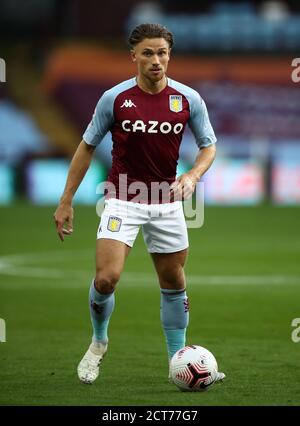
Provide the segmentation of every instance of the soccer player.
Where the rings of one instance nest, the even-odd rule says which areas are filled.
[[[181,200],[191,196],[197,183],[213,162],[216,152],[215,144],[216,139],[210,123],[205,103],[195,90],[168,77],[166,73],[174,36],[164,27],[158,24],[143,24],[136,27],[130,35],[131,57],[137,68],[137,75],[115,86],[104,93],[97,104],[94,114],[72,159],[65,188],[54,216],[59,237],[63,241],[65,236],[73,233],[73,216],[72,199],[89,166],[95,149],[107,132],[111,132],[113,141],[112,166],[107,183],[105,205],[97,235],[95,276],[91,284],[89,294],[89,306],[93,332],[91,344],[79,364],[77,370],[79,378],[83,383],[93,383],[98,376],[100,364],[108,348],[108,324],[114,309],[116,287],[128,256],[141,226],[144,239],[155,266],[161,290],[161,321],[165,336],[169,361],[175,352],[185,346],[186,332],[189,319],[189,306],[186,290],[184,267],[188,252],[188,238]],[[191,170],[176,179],[176,169],[183,132],[186,124],[190,126],[200,151]],[[219,373],[219,380],[225,376]],[[158,187],[165,190],[157,191]]]

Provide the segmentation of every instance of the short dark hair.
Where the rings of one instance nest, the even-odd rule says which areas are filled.
[[[151,39],[152,38],[164,38],[169,44],[169,46],[171,49],[174,43],[174,39],[173,35],[166,27],[159,24],[144,23],[137,26],[133,29],[130,35],[128,40],[131,47],[133,47],[142,41],[147,38]]]

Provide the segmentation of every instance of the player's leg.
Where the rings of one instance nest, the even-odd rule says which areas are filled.
[[[188,238],[187,229],[181,201],[168,204],[162,204],[159,208],[159,214],[157,214],[157,207],[153,207],[150,221],[142,227],[145,241],[154,263],[159,279],[161,290],[161,317],[162,325],[166,339],[169,359],[172,357],[175,352],[185,346],[185,342],[186,330],[189,318],[188,305],[188,300],[185,289],[186,285],[184,270],[184,266],[188,252]]]
[[[95,278],[90,289],[90,310],[93,328],[93,340],[94,344],[107,344],[108,339],[107,334],[107,330],[109,319],[114,307],[114,290],[124,266],[125,260],[134,242],[139,230],[140,223],[143,223],[144,218],[132,207],[132,203],[129,203],[115,199],[109,199],[105,204],[105,209],[102,214],[99,228],[97,234],[96,265],[96,271]]]
[[[105,209],[101,216],[101,220],[97,235],[96,266],[96,272],[95,277],[91,285],[89,295],[89,305],[91,318],[93,329],[93,336],[91,345],[78,366],[78,375],[81,381],[85,383],[92,383],[97,377],[99,373],[99,365],[103,358],[107,350],[108,344],[108,338],[107,333],[109,321],[114,308],[114,291],[124,266],[125,260],[134,242],[139,230],[139,226],[147,219],[127,203],[115,199],[111,199],[106,202]]]
[[[107,332],[109,320],[114,308],[114,292],[124,266],[126,258],[131,248],[124,243],[116,240],[103,238],[97,240],[96,255],[96,271],[95,278],[91,285],[89,295],[89,303],[91,318],[93,329],[93,343],[99,343],[106,344],[108,340]]]
[[[188,237],[187,230],[182,203],[178,201],[173,203],[159,205],[159,214],[157,214],[157,207],[153,207],[151,218],[143,227],[143,231],[145,242],[152,257],[159,279],[161,290],[161,307],[160,311],[162,326],[165,335],[169,361],[175,352],[185,346],[186,338],[186,331],[189,320],[189,310],[188,299],[186,293],[186,282],[185,278],[184,267],[188,252]]]
[[[108,337],[107,333],[109,321],[114,308],[114,291],[124,266],[125,260],[131,248],[123,242],[111,239],[98,239],[96,251],[96,270],[95,279],[92,281],[89,293],[89,306],[93,332],[92,341],[88,350],[80,362],[77,369],[79,378],[82,382],[90,384],[99,376],[99,367],[107,351],[108,343]]]
[[[161,321],[166,340],[169,361],[175,352],[184,347],[186,343],[186,331],[189,320],[189,304],[186,292],[186,283],[184,270],[184,266],[189,250],[185,249],[180,251],[172,253],[151,253],[152,258],[158,275],[161,291]]]

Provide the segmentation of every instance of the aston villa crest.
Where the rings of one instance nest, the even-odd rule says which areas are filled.
[[[120,229],[122,221],[120,218],[113,216],[109,216],[109,220],[108,222],[107,229],[112,232],[118,232]]]
[[[182,95],[170,95],[169,98],[169,102],[170,110],[174,112],[181,112],[183,107],[182,104]]]

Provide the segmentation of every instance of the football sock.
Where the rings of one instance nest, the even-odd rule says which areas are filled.
[[[101,294],[95,287],[93,279],[90,289],[89,294],[89,304],[91,320],[93,328],[93,341],[96,345],[98,342],[106,344],[108,341],[107,329],[108,329],[109,320],[114,308],[115,300],[114,292],[107,294]]]
[[[166,339],[169,361],[177,351],[185,346],[186,330],[189,320],[189,307],[187,295],[185,290],[177,290],[161,289],[161,320],[163,329]]]

